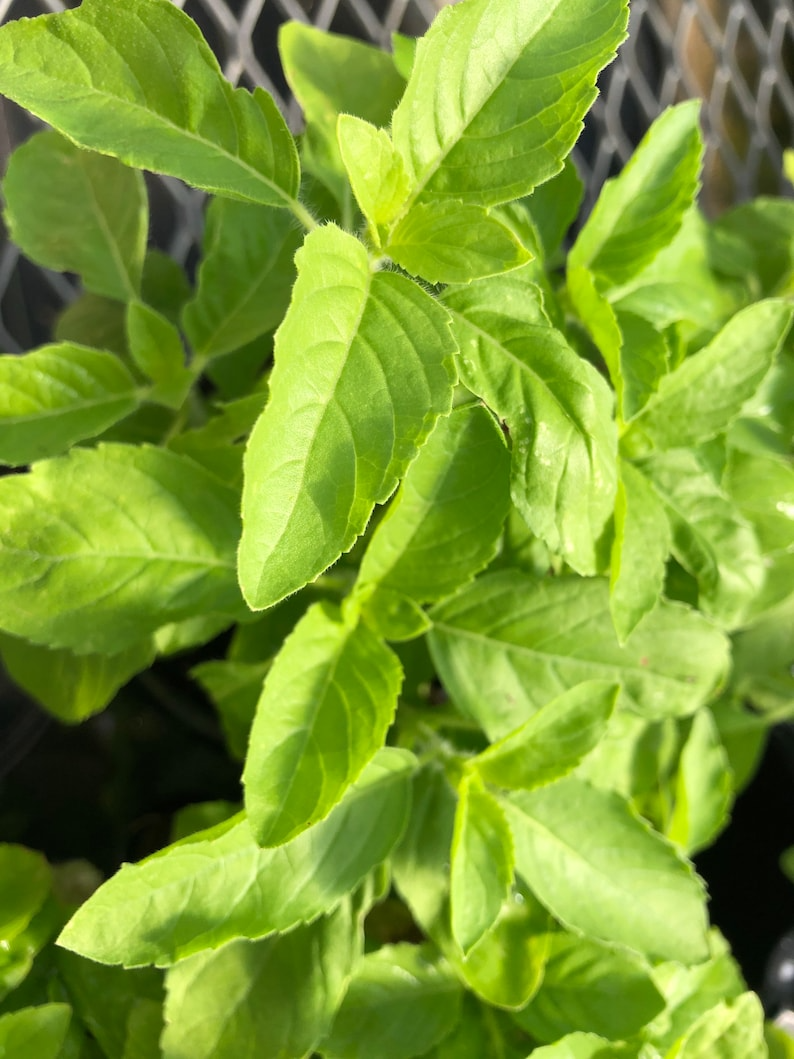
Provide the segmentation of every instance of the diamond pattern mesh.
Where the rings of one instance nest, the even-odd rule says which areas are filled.
[[[655,116],[671,103],[696,96],[704,100],[703,123],[708,146],[702,203],[711,215],[756,193],[777,193],[784,190],[781,174],[782,149],[794,144],[794,0],[631,0],[630,34],[617,60],[602,77],[601,91],[574,156],[587,187],[586,207],[590,207],[605,179],[619,171]],[[259,83],[271,91],[294,127],[299,127],[300,114],[281,74],[275,43],[278,25],[291,18],[387,46],[393,31],[421,35],[445,0],[173,0],[199,24],[231,81],[251,87]],[[12,352],[47,341],[57,310],[75,294],[69,280],[36,268],[19,257],[14,247],[5,241],[0,249],[0,348]],[[175,181],[150,178],[154,243],[190,265],[202,227],[202,197]],[[31,118],[7,102],[0,111],[0,152],[3,168],[10,150],[35,128]],[[0,22],[76,6],[77,0],[0,0]]]

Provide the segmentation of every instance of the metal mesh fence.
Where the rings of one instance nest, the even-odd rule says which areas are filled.
[[[794,144],[794,0],[631,0],[630,33],[615,63],[602,75],[601,90],[574,156],[587,188],[586,209],[591,205],[605,179],[619,171],[654,118],[669,104],[692,97],[704,99],[703,124],[708,147],[702,201],[704,209],[712,215],[755,194],[785,192],[781,163],[783,149]],[[173,0],[198,23],[232,82],[249,86],[262,85],[272,92],[295,129],[301,118],[281,73],[276,47],[278,25],[292,18],[388,47],[393,30],[414,36],[423,32],[445,0]],[[13,352],[46,341],[59,308],[75,294],[68,279],[31,266],[6,240],[0,250],[0,348]],[[174,180],[150,178],[154,243],[182,262],[190,261],[202,228],[202,197]],[[32,119],[7,102],[0,113],[0,161],[35,128]],[[75,7],[78,0],[0,0],[0,22]]]

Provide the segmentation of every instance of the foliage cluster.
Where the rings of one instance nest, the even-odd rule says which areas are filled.
[[[702,155],[697,104],[680,104],[658,119],[621,175],[608,183],[566,256],[564,242],[581,204],[581,184],[567,157],[627,23],[627,0],[468,0],[443,11],[420,44],[397,36],[393,55],[292,22],[280,32],[282,62],[307,124],[296,142],[267,92],[231,87],[193,22],[168,0],[85,0],[80,8],[0,28],[0,91],[51,125],[14,152],[2,187],[10,235],[36,263],[79,275],[83,291],[58,319],[53,344],[0,360],[0,460],[15,471],[0,479],[0,653],[11,676],[62,722],[75,723],[104,708],[124,683],[158,659],[227,634],[225,655],[199,665],[193,676],[218,708],[231,752],[243,764],[244,808],[205,804],[178,818],[172,846],[123,868],[81,903],[82,876],[18,845],[0,845],[0,1055],[50,1057],[411,1059],[691,1059],[788,1054],[707,917],[706,894],[688,858],[714,840],[757,759],[768,725],[792,714],[791,642],[794,625],[791,290],[794,267],[794,206],[760,199],[709,223],[695,206]],[[178,178],[212,195],[195,286],[174,262],[150,248],[144,169]]]

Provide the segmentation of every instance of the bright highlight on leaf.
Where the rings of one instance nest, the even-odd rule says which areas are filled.
[[[252,93],[225,82],[217,61],[194,22],[168,0],[129,0],[120,6],[113,0],[85,0],[77,10],[9,23],[0,29],[0,91],[44,120],[77,145],[115,156],[127,165],[178,177],[204,190],[238,199],[289,208],[294,204],[299,182],[299,164],[293,140],[271,96],[259,87]]]
[[[362,624],[343,620],[331,607],[318,604],[309,610],[285,644],[267,676],[252,727],[244,776],[246,809],[253,832],[262,846],[279,846],[326,816],[382,745],[395,713],[402,676],[400,663],[388,647]]]
[[[269,403],[254,429],[246,450],[243,501],[243,533],[239,555],[239,575],[243,594],[252,609],[267,608],[313,580],[350,547],[364,529],[376,503],[386,501],[440,415],[449,411],[452,395],[454,345],[444,309],[415,283],[389,272],[372,273],[363,245],[331,224],[309,235],[297,258],[298,274],[290,309],[277,334]]]

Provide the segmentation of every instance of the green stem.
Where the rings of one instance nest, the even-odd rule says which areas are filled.
[[[317,222],[306,207],[297,198],[290,201],[290,210],[307,232],[310,232],[318,226]]]

